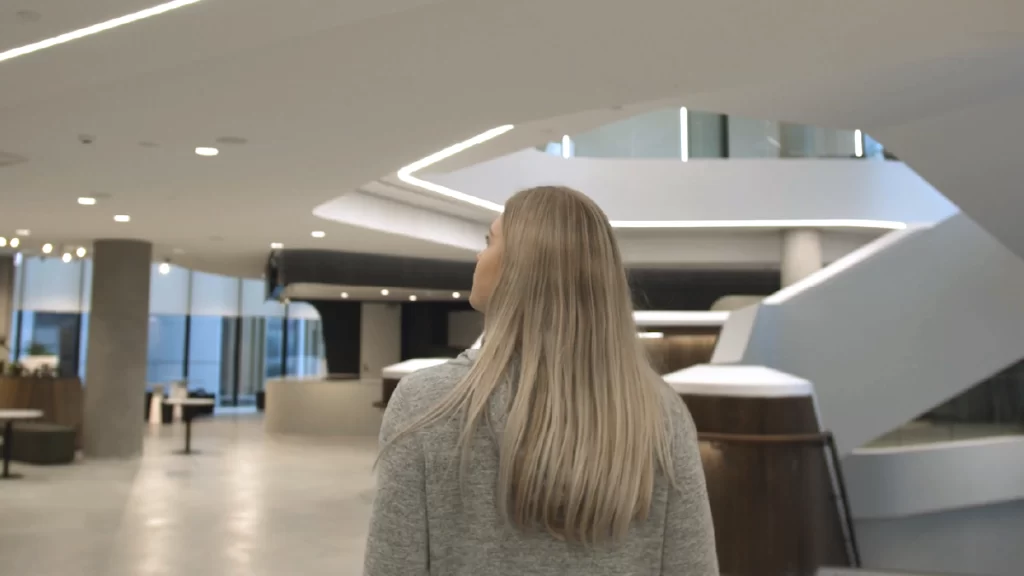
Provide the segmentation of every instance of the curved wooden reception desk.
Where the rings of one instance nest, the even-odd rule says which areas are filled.
[[[0,409],[37,409],[43,412],[42,421],[68,426],[76,431],[76,446],[80,447],[83,415],[83,388],[81,380],[77,378],[57,378],[0,376]]]
[[[698,433],[714,522],[721,574],[733,576],[813,576],[821,566],[850,566],[857,551],[853,542],[848,543],[842,510],[841,485],[834,481],[827,448],[828,436],[821,433],[811,383],[791,375],[758,366],[700,365],[667,375],[664,379],[683,397],[693,417]]]

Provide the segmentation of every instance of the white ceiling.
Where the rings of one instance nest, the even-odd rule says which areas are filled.
[[[31,228],[31,242],[84,243],[98,237],[133,237],[154,240],[160,257],[182,248],[176,262],[218,272],[258,275],[269,244],[451,257],[447,249],[402,237],[321,220],[311,215],[315,206],[394,172],[400,166],[496,125],[530,123],[626,105],[679,100],[692,108],[868,130],[982,223],[1024,254],[1024,232],[1015,232],[1024,201],[1018,189],[1024,177],[1015,136],[1024,133],[1024,115],[1016,113],[1024,80],[1024,5],[1016,0],[864,0],[857,2],[706,0],[516,0],[348,0],[344,2],[255,0],[206,0],[180,10],[0,64],[0,151],[26,158],[27,162],[0,168],[0,235]],[[0,7],[0,51],[153,5],[159,0],[98,0],[70,3],[53,0],[9,0]],[[200,158],[191,151],[224,135],[247,138],[245,146],[224,146],[217,158]],[[77,206],[78,195],[110,195],[93,208]],[[23,22],[13,15],[24,8],[41,13],[39,22]],[[131,224],[114,224],[114,213],[131,213]],[[93,145],[80,144],[78,134],[95,135]],[[309,237],[314,228],[328,232],[322,241]]]

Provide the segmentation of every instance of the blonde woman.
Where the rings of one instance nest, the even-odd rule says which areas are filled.
[[[485,249],[478,254],[470,302],[486,316],[483,345],[446,364],[405,377],[391,399],[382,424],[378,483],[365,559],[367,576],[462,575],[487,576],[718,575],[712,524],[694,426],[682,402],[650,367],[636,335],[628,283],[612,229],[605,214],[586,196],[563,187],[540,187],[519,192],[507,202],[503,215],[492,224]]]

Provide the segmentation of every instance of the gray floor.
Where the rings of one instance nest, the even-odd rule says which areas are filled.
[[[4,576],[118,576],[177,575],[187,576],[338,575],[361,574],[363,549],[374,484],[371,468],[377,449],[373,437],[335,442],[268,438],[263,434],[259,415],[197,420],[193,430],[194,447],[203,452],[191,457],[172,454],[183,444],[183,429],[178,426],[147,428],[144,457],[136,462],[81,461],[72,466],[34,467],[15,463],[15,471],[25,475],[21,480],[0,482],[0,573]]]

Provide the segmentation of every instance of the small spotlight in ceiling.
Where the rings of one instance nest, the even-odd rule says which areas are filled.
[[[10,247],[14,248],[18,248],[20,245],[20,239],[16,237],[15,237],[11,239],[10,239],[9,243]]]
[[[64,263],[67,263],[71,262],[72,258],[72,254],[70,252],[67,252],[63,253],[62,258],[61,258]]]
[[[84,258],[86,256],[87,252],[86,248],[82,247],[78,247],[76,250],[76,256],[80,258]]]
[[[461,298],[461,293],[456,291],[452,293],[452,297],[455,299],[457,299]]]
[[[160,264],[158,268],[159,273],[163,275],[169,274],[171,270],[171,266],[170,263],[165,261]]]
[[[320,231],[319,230],[315,231],[311,231],[311,236],[314,238],[323,238],[327,235],[324,231]]]
[[[30,236],[30,230],[26,229],[19,229],[15,231],[18,236],[20,236],[25,237]]]
[[[342,292],[339,296],[343,299],[347,299],[349,296],[350,295],[346,292]]]
[[[4,237],[0,236],[0,248],[6,247],[7,245],[7,239]]]
[[[195,154],[206,157],[211,157],[219,155],[219,149],[212,147],[195,147]]]
[[[53,249],[53,245],[49,243],[45,243],[42,247],[42,251],[44,254],[48,254],[52,253]]]
[[[275,250],[280,249],[284,247],[283,243],[277,242],[273,242],[270,244],[270,248]]]
[[[410,295],[409,298],[409,300],[414,302],[418,299],[416,295]]]
[[[114,221],[117,222],[122,223],[126,223],[131,221],[131,219],[130,215],[120,214],[114,216]]]
[[[85,206],[94,206],[97,202],[96,198],[92,197],[79,197],[77,200],[77,204]]]
[[[388,289],[383,289],[379,292],[384,296],[388,296],[390,292],[389,291]]]

